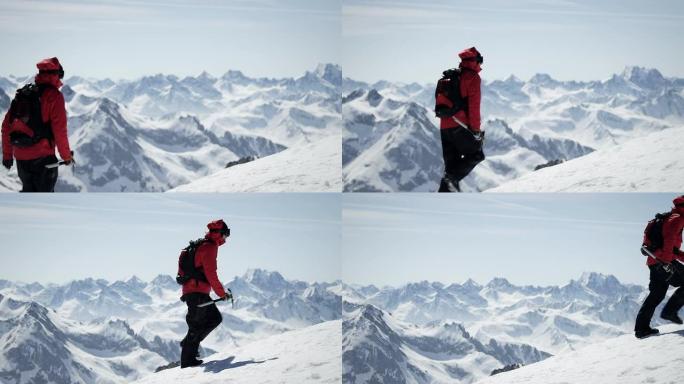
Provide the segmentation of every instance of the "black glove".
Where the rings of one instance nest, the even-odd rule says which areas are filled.
[[[232,299],[233,295],[232,296],[232,291],[228,288],[226,288],[226,293],[223,298],[223,300],[227,301],[231,299]]]
[[[13,159],[9,159],[7,160],[3,160],[2,165],[8,170],[10,170],[13,164]]]
[[[473,134],[473,136],[478,144],[480,148],[481,151],[484,146],[485,138],[485,132],[483,131],[471,131]]]
[[[64,161],[64,165],[74,165],[74,167],[76,163],[73,157],[74,153],[74,151],[71,151],[70,154],[71,154],[71,158],[67,160],[62,160]]]

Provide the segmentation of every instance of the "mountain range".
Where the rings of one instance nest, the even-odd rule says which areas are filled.
[[[539,166],[580,157],[596,151],[600,151],[668,129],[682,127],[684,123],[684,79],[665,78],[658,70],[628,66],[623,72],[603,81],[558,81],[545,74],[537,74],[526,82],[512,76],[505,80],[482,81],[482,107],[483,125],[486,135],[484,151],[487,157],[462,183],[463,191],[487,190],[532,172]],[[342,83],[343,147],[343,178],[345,191],[436,191],[443,168],[437,118],[432,111],[434,104],[434,84],[378,82],[372,84],[344,78]],[[671,161],[680,158],[677,153],[669,150],[660,155]],[[645,165],[629,164],[643,174],[651,170]]]
[[[0,337],[3,341],[0,357],[0,378],[23,383],[44,383],[48,372],[52,372],[60,378],[55,382],[112,383],[130,382],[154,371],[157,367],[179,359],[180,349],[178,343],[188,329],[185,323],[186,305],[179,300],[180,288],[170,276],[160,275],[148,283],[134,277],[124,281],[111,282],[90,278],[61,284],[18,283],[0,279]],[[341,318],[341,297],[337,294],[339,283],[311,283],[285,279],[280,273],[253,269],[227,283],[237,299],[236,308],[224,303],[217,304],[223,315],[223,322],[203,343],[203,356],[219,351],[226,352],[268,337]]]
[[[229,163],[240,159],[265,157],[289,148],[311,144],[341,133],[340,87],[341,83],[341,68],[333,64],[322,64],[298,78],[271,79],[246,77],[242,72],[232,70],[219,77],[214,77],[205,72],[195,77],[157,74],[133,80],[87,79],[75,76],[66,79],[62,90],[67,104],[69,139],[75,153],[76,167],[63,169],[56,189],[60,191],[155,192],[168,190],[222,170]],[[16,89],[33,78],[9,76],[0,78],[0,112],[4,114]],[[9,189],[16,187],[9,180],[0,184]],[[339,174],[339,165],[329,170],[328,174]],[[16,170],[3,177],[16,180]]]
[[[439,383],[456,382],[471,383],[490,375],[493,371],[518,364],[526,365],[543,360],[552,355],[561,355],[623,335],[632,336],[634,320],[647,291],[644,286],[622,283],[613,276],[586,272],[578,279],[561,286],[517,286],[502,278],[496,278],[484,285],[468,280],[460,285],[425,281],[394,287],[344,285],[343,358],[345,382],[355,383],[372,382],[394,382]],[[662,325],[662,320],[654,318],[654,325]]]

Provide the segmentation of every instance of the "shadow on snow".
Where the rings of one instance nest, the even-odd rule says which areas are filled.
[[[279,358],[275,357],[259,361],[252,360],[240,361],[235,362],[235,356],[232,356],[222,360],[211,361],[204,364],[203,365],[205,372],[217,373],[227,369],[231,369],[241,367],[246,365],[255,364],[261,364],[265,362],[271,360],[275,360]]]

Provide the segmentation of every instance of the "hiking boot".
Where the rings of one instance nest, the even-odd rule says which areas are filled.
[[[659,334],[659,330],[657,329],[652,328],[648,328],[643,330],[636,330],[635,333],[636,338],[641,339],[649,337],[655,335]]]
[[[181,362],[181,369],[183,368],[199,366],[200,365],[203,363],[203,360],[201,360],[193,359],[193,360],[186,362]]]
[[[676,314],[678,313],[661,313],[661,318],[677,324],[683,324],[683,322],[681,318]]]
[[[183,348],[184,347],[185,339],[183,339],[180,343],[181,348]],[[195,357],[198,358],[200,357],[200,353],[199,350],[198,350]]]

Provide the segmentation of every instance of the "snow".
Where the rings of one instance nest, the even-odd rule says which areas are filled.
[[[182,369],[178,367],[152,374],[134,383],[143,384],[161,384],[185,382],[214,384],[218,382],[255,383],[265,384],[270,383],[340,383],[342,374],[341,341],[341,319],[322,323],[295,331],[288,332],[251,343],[245,346],[222,352],[206,357],[202,366]]]
[[[640,340],[631,335],[625,335],[587,346],[581,349],[552,357],[543,361],[481,380],[477,384],[582,384],[596,382],[630,384],[665,383],[681,383],[684,379],[684,371],[681,366],[684,362],[684,331],[680,326],[669,325],[660,327],[661,335]]]
[[[631,140],[622,144],[606,148],[555,166],[545,168],[528,174],[486,191],[489,192],[645,192],[674,191],[684,189],[684,179],[681,174],[684,167],[684,157],[681,153],[681,142],[684,142],[684,127],[668,129]]]
[[[22,187],[16,169],[16,165],[15,163],[8,173],[4,167],[0,170],[0,192],[15,192],[21,190]]]
[[[334,135],[315,142],[296,146],[275,154],[247,163],[234,166],[173,189],[168,192],[315,192],[338,192],[342,191],[341,168],[341,136]]]

